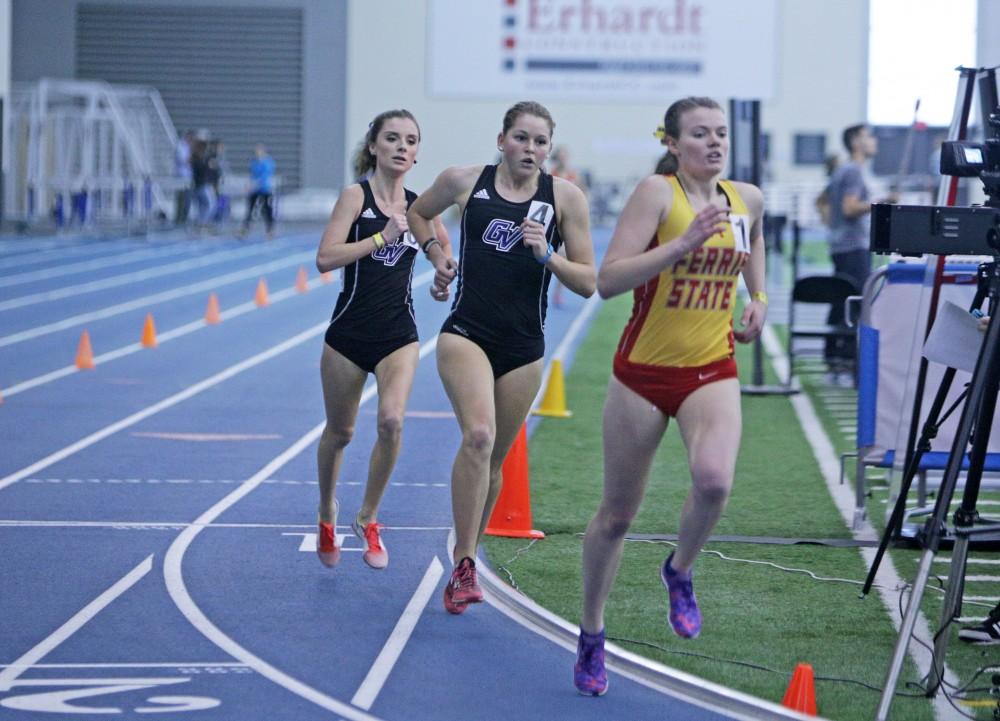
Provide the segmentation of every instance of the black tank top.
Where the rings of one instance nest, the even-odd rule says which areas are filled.
[[[507,201],[500,196],[495,187],[496,165],[486,165],[476,183],[462,215],[460,265],[452,316],[453,324],[478,336],[513,345],[530,344],[542,337],[547,306],[547,292],[551,272],[536,260],[531,250],[523,244],[520,223],[529,216],[546,227],[546,237],[555,251],[562,244],[555,219],[555,203],[552,176],[540,171],[537,191],[531,199],[518,203]]]
[[[416,327],[412,302],[411,287],[412,272],[417,254],[417,246],[410,233],[404,233],[396,242],[359,259],[343,268],[343,284],[330,323],[339,334],[359,339],[378,340],[390,339],[415,332]],[[347,243],[358,242],[383,230],[389,220],[375,202],[369,182],[363,179],[360,184],[364,194],[363,210],[349,230]],[[407,208],[418,197],[413,191],[405,190]]]

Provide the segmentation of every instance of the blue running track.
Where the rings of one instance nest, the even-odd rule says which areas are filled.
[[[82,718],[301,721],[305,719],[481,720],[798,718],[769,705],[714,697],[710,688],[694,700],[632,672],[612,672],[610,694],[600,699],[580,697],[572,688],[572,642],[524,623],[498,592],[460,617],[444,612],[440,594],[450,570],[447,547],[451,523],[449,474],[459,435],[436,371],[433,341],[448,308],[428,297],[429,264],[419,259],[413,284],[423,352],[409,406],[400,459],[380,513],[391,565],[378,573],[361,562],[359,540],[346,534],[342,564],[330,571],[315,557],[316,441],[324,420],[318,370],[322,338],[340,283],[321,281],[312,264],[320,229],[273,240],[183,239],[166,235],[148,239],[0,238],[0,620],[0,719]],[[374,390],[367,390],[339,484],[342,535],[359,504],[375,431]],[[548,353],[556,352],[586,302],[564,292],[565,306],[549,312]],[[78,372],[73,363],[83,330],[90,336],[97,369]],[[154,317],[159,346],[147,350],[138,344],[147,313]],[[207,326],[203,320],[210,292],[218,296],[223,322]],[[262,277],[268,286],[270,304],[259,309],[252,300]],[[300,266],[309,271],[309,292],[293,288]],[[579,334],[564,344],[567,363]],[[602,250],[607,231],[594,233]]]

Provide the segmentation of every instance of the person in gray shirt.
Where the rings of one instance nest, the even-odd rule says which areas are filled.
[[[878,151],[878,142],[868,126],[863,124],[844,129],[842,139],[850,158],[835,169],[824,193],[829,203],[830,252],[835,272],[850,276],[855,282],[859,292],[871,271],[869,245],[871,201],[869,188],[866,180],[868,162]],[[853,384],[853,372],[855,352],[853,338],[832,338],[827,340],[825,354],[830,371],[842,385]],[[842,304],[833,304],[828,319],[829,324],[839,324],[844,322],[844,310]],[[897,202],[893,193],[885,202]]]

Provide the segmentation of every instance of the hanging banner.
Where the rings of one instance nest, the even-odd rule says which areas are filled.
[[[431,96],[511,99],[517,97],[557,100],[656,102],[687,95],[768,99],[773,95],[776,71],[777,0],[454,0],[428,0],[428,91]]]

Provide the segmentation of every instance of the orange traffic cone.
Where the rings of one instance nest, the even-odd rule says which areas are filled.
[[[156,333],[152,314],[151,313],[146,316],[141,338],[141,345],[146,348],[153,348],[157,346]]]
[[[309,291],[307,271],[304,266],[300,266],[297,276],[295,286],[298,293],[305,293]]]
[[[212,293],[209,298],[204,320],[205,320],[206,324],[217,324],[221,322],[219,303],[216,294]]]
[[[269,305],[268,290],[265,279],[261,278],[256,289],[255,298],[255,302],[258,307],[263,307]]]
[[[532,411],[533,415],[562,418],[572,417],[572,412],[566,409],[564,380],[561,360],[555,359],[552,363],[547,385],[541,404],[538,408]]]
[[[790,683],[782,701],[782,706],[813,716],[817,715],[817,709],[814,684],[814,675],[812,666],[807,663],[799,663],[794,670]]]
[[[322,283],[327,284],[332,283],[333,279],[331,272],[328,271],[321,274],[320,277]]]
[[[530,502],[528,453],[526,433],[526,427],[522,423],[522,427],[502,466],[503,485],[485,533],[496,536],[539,539],[544,538],[544,533],[538,530],[533,530]]]
[[[84,330],[81,336],[76,357],[75,364],[77,368],[82,370],[95,368],[95,364],[89,335],[88,331]]]

